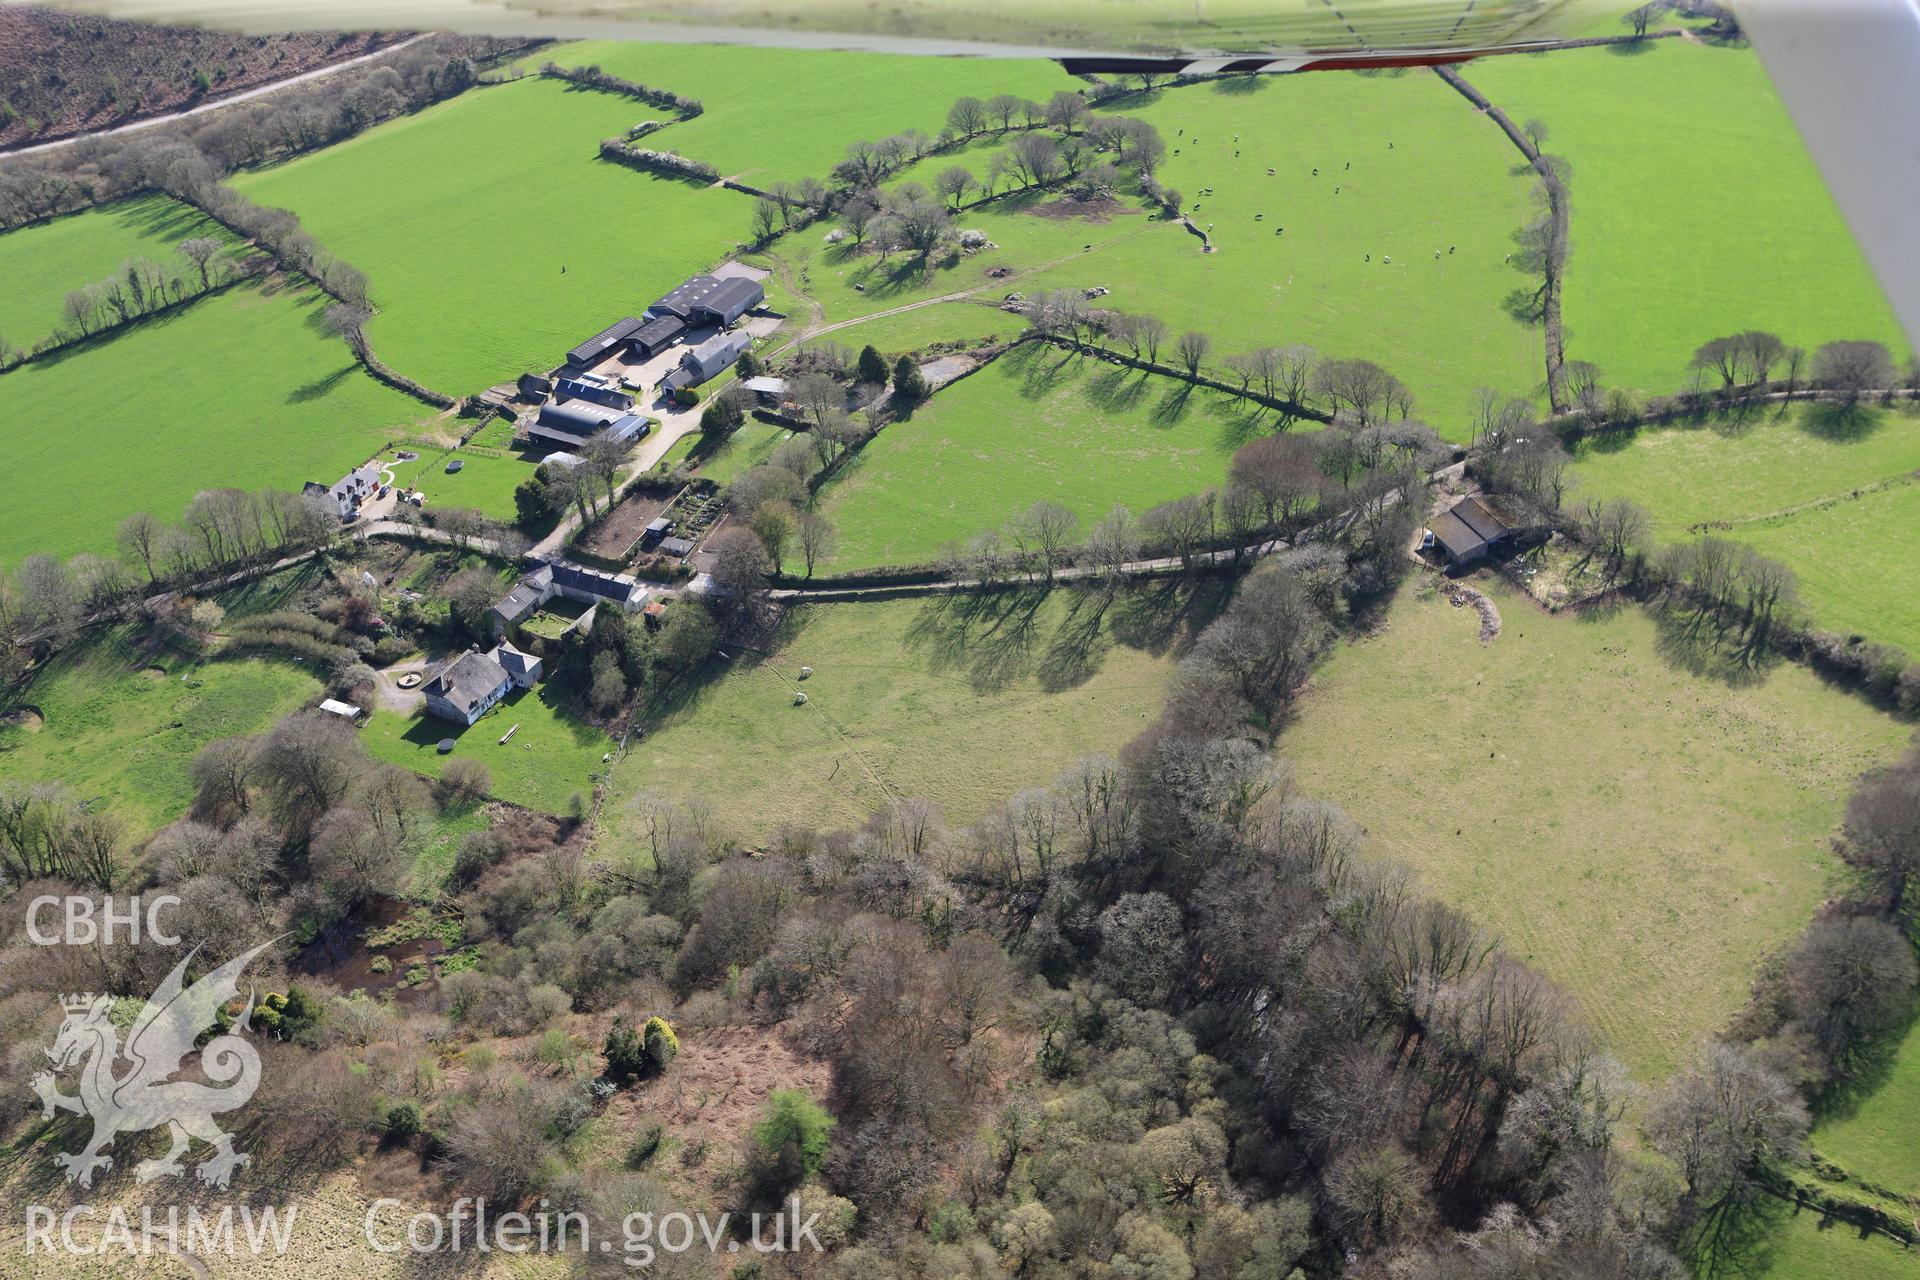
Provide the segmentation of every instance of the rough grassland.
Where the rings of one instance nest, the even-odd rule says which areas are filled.
[[[1905,352],[1891,312],[1754,52],[1666,39],[1626,53],[1600,48],[1488,59],[1463,74],[1516,121],[1539,117],[1551,128],[1547,150],[1571,161],[1572,245],[1563,305],[1569,356],[1594,361],[1611,381],[1647,392],[1672,392],[1683,384],[1693,349],[1715,336],[1760,327],[1807,348],[1835,339],[1874,338]]]
[[[1417,867],[1429,889],[1497,930],[1510,950],[1578,995],[1590,1022],[1643,1081],[1661,1079],[1696,1041],[1720,1029],[1744,1001],[1763,955],[1799,930],[1825,895],[1836,866],[1828,844],[1853,779],[1899,751],[1911,729],[1787,665],[1742,689],[1689,674],[1666,661],[1656,623],[1638,609],[1580,618],[1543,616],[1504,588],[1494,588],[1506,625],[1492,646],[1480,646],[1474,615],[1414,586],[1395,603],[1383,634],[1344,646],[1323,667],[1280,746],[1305,791],[1339,803],[1369,832],[1373,849]]]
[[[557,815],[566,814],[571,794],[592,795],[593,775],[602,769],[601,756],[615,745],[605,732],[575,718],[570,708],[562,705],[549,685],[543,684],[534,690],[514,693],[469,728],[426,715],[407,716],[376,710],[361,734],[371,756],[435,778],[449,759],[475,759],[490,771],[494,798]],[[435,745],[443,738],[453,738],[457,744],[450,755],[438,755]],[[506,744],[497,741],[517,723],[520,727]]]
[[[938,556],[944,545],[1000,525],[1041,498],[1059,502],[1089,526],[1120,502],[1136,512],[1222,482],[1233,450],[1259,432],[1230,397],[1203,391],[1181,395],[1187,384],[1128,371],[1049,347],[1023,346],[944,391],[911,416],[884,429],[820,493],[839,534],[832,570],[926,562]]]
[[[0,777],[63,782],[81,799],[103,807],[125,822],[130,838],[141,839],[187,812],[193,796],[187,767],[200,748],[215,738],[260,731],[316,694],[322,686],[314,674],[293,663],[259,658],[201,663],[182,655],[147,652],[126,629],[113,629],[62,652],[9,706],[37,707],[45,723],[35,731],[0,724]]]
[[[0,435],[8,452],[0,484],[0,563],[14,564],[28,554],[113,550],[117,521],[138,509],[175,521],[197,492],[214,487],[297,489],[308,478],[330,483],[430,410],[365,375],[342,342],[321,331],[322,298],[310,291],[242,286],[68,354],[0,375]]]
[[[1171,149],[1160,179],[1183,193],[1190,218],[1210,233],[1217,252],[1204,254],[1199,240],[1172,223],[1022,283],[1022,287],[1103,286],[1113,290],[1103,305],[1161,315],[1175,335],[1191,328],[1213,336],[1216,358],[1261,344],[1307,343],[1332,356],[1371,358],[1397,375],[1415,393],[1415,413],[1453,438],[1465,439],[1472,391],[1482,384],[1525,395],[1544,380],[1543,333],[1509,314],[1505,299],[1530,281],[1503,261],[1529,212],[1529,181],[1513,172],[1517,157],[1503,135],[1435,76],[1419,71],[1400,75],[1329,73],[1306,77],[1256,77],[1159,91],[1129,112],[1154,123]]]
[[[736,655],[733,665],[658,722],[617,767],[606,809],[618,839],[625,809],[643,790],[706,797],[740,839],[763,841],[785,823],[831,828],[856,824],[893,797],[927,797],[953,822],[969,822],[1024,788],[1044,784],[1082,754],[1115,750],[1138,732],[1161,700],[1172,647],[1184,636],[1182,604],[1161,592],[1123,599],[1101,617],[1092,599],[1058,591],[1048,598],[1034,595],[812,606],[796,612],[787,635],[771,655]],[[796,688],[808,693],[807,705],[792,704]],[[815,673],[800,681],[802,665]]]
[[[1657,542],[1685,541],[1698,523],[1723,523],[1714,533],[1751,544],[1795,569],[1808,610],[1817,625],[1920,652],[1920,560],[1913,555],[1912,532],[1920,523],[1920,422],[1908,415],[1882,411],[1865,417],[1851,430],[1834,431],[1818,408],[1778,418],[1770,414],[1744,427],[1723,423],[1637,432],[1630,442],[1587,443],[1577,453],[1575,475],[1581,497],[1627,496],[1649,509]]]
[[[1042,102],[1056,91],[1081,87],[1054,62],[1039,60],[918,57],[829,51],[595,41],[543,49],[527,62],[535,66],[549,60],[564,66],[598,65],[606,72],[701,100],[704,114],[658,134],[653,143],[711,163],[724,173],[759,186],[811,176],[824,180],[852,141],[877,138],[915,127],[937,137],[953,99],[968,94],[986,99],[1005,92]],[[627,125],[667,116],[643,103],[621,100]]]
[[[228,241],[232,237],[192,209],[165,196],[154,195],[135,198],[0,235],[0,327],[0,337],[21,348],[53,333],[61,325],[64,294],[110,275],[128,258],[145,257],[170,264],[178,260],[174,246],[190,237],[212,235]]]
[[[368,330],[388,364],[448,394],[463,394],[561,360],[567,349],[613,321],[639,311],[691,271],[712,265],[749,231],[751,203],[738,194],[655,177],[597,159],[598,144],[644,117],[629,100],[532,78],[468,93],[324,150],[234,181],[253,200],[294,210],[319,240],[369,274],[378,313]]]

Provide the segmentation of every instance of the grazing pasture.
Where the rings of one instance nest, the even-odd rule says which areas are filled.
[[[184,239],[207,236],[230,242],[233,237],[195,210],[168,197],[158,194],[136,197],[0,235],[0,279],[6,282],[0,293],[0,336],[15,347],[25,347],[53,333],[63,322],[62,310],[65,293],[113,274],[128,258],[145,257],[170,265],[179,260],[174,248]]]
[[[1094,253],[1023,281],[1020,288],[1103,286],[1113,291],[1100,305],[1161,315],[1173,334],[1198,329],[1214,339],[1214,359],[1259,345],[1308,344],[1331,356],[1371,358],[1399,377],[1414,392],[1414,412],[1453,439],[1465,439],[1473,389],[1483,384],[1526,395],[1544,381],[1544,334],[1509,310],[1509,296],[1533,283],[1505,260],[1530,212],[1530,177],[1514,172],[1518,155],[1497,128],[1430,72],[1238,78],[1126,98],[1116,110],[1152,122],[1170,148],[1159,179],[1182,193],[1187,216],[1208,232],[1217,251],[1204,254],[1200,240],[1174,223],[1154,222],[1154,233],[1096,247]]]
[[[1064,590],[945,599],[814,605],[796,609],[771,653],[740,652],[697,690],[679,691],[653,710],[649,728],[617,765],[604,813],[616,840],[630,833],[628,807],[642,791],[705,798],[736,837],[755,844],[789,823],[829,829],[854,825],[895,797],[926,797],[956,823],[970,822],[1024,788],[1045,783],[1083,754],[1115,751],[1142,729],[1159,706],[1173,656],[1218,603],[1216,586],[1193,598],[1169,587],[1124,597],[1103,611],[1097,597]],[[793,704],[796,690],[808,694],[806,705]]]
[[[1010,340],[1026,330],[1026,320],[1017,314],[973,302],[947,302],[925,305],[891,315],[872,316],[802,343],[800,347],[835,342],[857,353],[864,346],[873,345],[891,360],[907,352],[926,352],[938,343],[968,345],[987,340]],[[985,290],[982,296],[997,300],[997,296]]]
[[[1055,63],[1039,59],[917,58],[840,51],[591,41],[545,48],[525,61],[531,67],[549,61],[568,67],[597,65],[610,74],[701,100],[704,114],[657,134],[655,144],[716,165],[721,172],[758,186],[810,177],[824,180],[850,144],[918,128],[932,137],[939,135],[953,100],[966,94],[986,99],[1005,92],[1043,102],[1055,92],[1082,87]],[[618,98],[628,126],[644,120],[672,118],[643,103]]]
[[[1466,68],[1463,75],[1517,122],[1538,118],[1550,129],[1546,150],[1571,162],[1571,251],[1562,306],[1569,356],[1596,362],[1609,381],[1640,391],[1666,394],[1682,387],[1693,350],[1714,337],[1757,327],[1808,348],[1837,339],[1877,339],[1904,353],[1897,323],[1754,52],[1745,48],[1707,47],[1678,38],[1649,43],[1489,59]]]
[[[361,735],[372,757],[436,778],[447,761],[457,758],[473,759],[490,770],[494,798],[551,814],[566,815],[572,794],[591,797],[594,775],[604,769],[600,758],[615,745],[606,732],[582,721],[556,688],[544,683],[534,690],[516,691],[468,728],[424,714],[406,715],[379,709],[369,719]],[[454,752],[440,756],[436,745],[444,738],[455,739]],[[519,728],[505,744],[498,740],[517,724]]]
[[[1577,497],[1628,497],[1646,507],[1653,517],[1655,539],[1662,544],[1686,540],[1702,529],[1746,543],[1794,568],[1809,616],[1819,626],[1920,652],[1920,565],[1912,553],[1910,534],[1920,523],[1920,423],[1910,413],[1878,410],[1836,427],[1827,406],[1797,407],[1787,415],[1766,414],[1746,424],[1728,422],[1644,430],[1630,437],[1584,442],[1576,454]]]
[[[829,571],[922,563],[935,559],[945,545],[998,526],[1042,498],[1058,503],[1079,516],[1083,532],[1119,503],[1136,512],[1223,482],[1233,450],[1272,424],[1252,421],[1242,401],[1175,380],[1139,373],[1047,346],[1023,345],[946,390],[872,439],[820,491],[823,508],[838,530],[838,546]]]
[[[472,91],[315,153],[234,180],[237,187],[261,203],[292,209],[324,244],[369,274],[377,313],[367,333],[387,364],[447,394],[465,394],[561,360],[567,349],[620,317],[637,313],[687,274],[714,264],[749,230],[750,202],[738,194],[649,175],[598,158],[598,144],[644,118],[644,109],[620,97],[533,78]]]
[[[1509,950],[1578,996],[1587,1019],[1643,1082],[1662,1079],[1696,1042],[1720,1029],[1743,1003],[1763,957],[1795,935],[1833,886],[1838,868],[1829,843],[1857,775],[1889,760],[1910,736],[1910,727],[1826,686],[1801,667],[1778,665],[1738,685],[1696,675],[1667,658],[1671,638],[1641,609],[1549,617],[1503,586],[1489,584],[1505,625],[1492,645],[1480,645],[1476,616],[1417,583],[1402,591],[1379,634],[1344,645],[1319,670],[1279,748],[1306,792],[1340,803],[1368,833],[1373,850],[1415,866],[1427,888],[1499,933]]]
[[[1920,1196],[1920,1153],[1915,1150],[1913,1134],[1920,1129],[1920,1030],[1910,1029],[1878,1069],[1870,1068],[1864,1073],[1867,1085],[1860,1096],[1821,1118],[1812,1135],[1811,1146],[1824,1158],[1837,1162],[1856,1178],[1899,1193]]]
[[[309,289],[245,285],[147,321],[98,343],[0,375],[0,434],[7,448],[6,502],[0,506],[0,563],[14,564],[30,553],[112,552],[117,521],[140,509],[173,522],[200,490],[219,487],[297,489],[308,478],[330,483],[432,410],[364,374],[343,342],[321,329],[324,298]]]

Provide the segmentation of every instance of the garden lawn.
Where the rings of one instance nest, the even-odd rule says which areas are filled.
[[[597,41],[545,48],[528,61],[531,66],[550,61],[569,67],[597,65],[608,73],[701,100],[704,114],[653,135],[643,145],[674,150],[717,166],[721,172],[762,187],[777,181],[813,177],[825,180],[852,141],[875,139],[916,127],[933,137],[940,133],[953,99],[970,94],[984,100],[1005,92],[1043,102],[1055,92],[1082,87],[1054,62],[1034,59],[914,57],[834,51]],[[617,97],[625,124],[673,117],[643,103]]]
[[[1211,593],[1189,613],[1171,589],[1122,598],[1102,616],[1093,597],[1067,592],[819,605],[797,609],[772,654],[736,654],[702,688],[663,712],[617,765],[604,813],[614,839],[632,838],[629,807],[642,791],[705,798],[736,837],[754,844],[768,839],[784,824],[831,829],[854,825],[895,797],[925,797],[955,823],[970,822],[1027,787],[1044,785],[1083,754],[1114,751],[1143,729],[1161,704],[1164,682],[1190,621],[1202,626],[1215,599]],[[793,704],[796,690],[808,694],[806,705]]]
[[[1833,430],[1830,418],[1817,406],[1779,418],[1770,413],[1743,427],[1728,423],[1656,429],[1581,445],[1573,472],[1581,498],[1628,497],[1646,507],[1653,517],[1655,541],[1665,544],[1690,539],[1696,525],[1711,524],[1716,535],[1745,542],[1794,568],[1808,612],[1818,626],[1920,652],[1920,558],[1913,554],[1912,531],[1920,526],[1920,420],[1910,414],[1875,410],[1846,431]]]
[[[1544,616],[1515,594],[1487,578],[1505,622],[1499,638],[1482,647],[1473,610],[1452,607],[1422,582],[1403,589],[1381,634],[1341,646],[1319,670],[1280,746],[1304,792],[1341,804],[1368,833],[1372,850],[1415,866],[1427,888],[1499,933],[1510,952],[1576,994],[1591,1025],[1644,1083],[1655,1083],[1744,1004],[1763,957],[1801,929],[1833,885],[1837,866],[1830,845],[1846,797],[1860,773],[1891,760],[1910,735],[1910,728],[1788,664],[1739,687],[1673,666],[1656,620],[1637,608],[1574,616]]]
[[[176,522],[196,492],[217,487],[297,491],[307,479],[330,484],[432,410],[364,374],[345,345],[319,327],[324,298],[310,290],[248,284],[142,323],[103,342],[0,375],[0,436],[8,453],[0,487],[0,564],[14,564],[30,553],[111,552],[117,523],[135,510]]]
[[[1261,429],[1247,420],[1239,400],[1045,346],[1024,345],[939,393],[912,415],[885,428],[821,489],[821,500],[838,533],[837,549],[826,571],[925,563],[938,557],[944,546],[996,527],[1043,498],[1061,504],[1080,517],[1082,534],[1119,503],[1138,514],[1163,502],[1221,484],[1234,450]]]
[[[752,201],[737,193],[661,178],[598,159],[597,145],[647,116],[639,103],[533,78],[475,90],[347,141],[233,181],[249,198],[294,210],[316,238],[369,275],[377,313],[367,331],[384,362],[447,394],[465,394],[559,362],[569,348],[624,316],[635,315],[687,275],[716,264],[749,229]]]
[[[10,701],[0,700],[0,711],[35,708],[44,722],[36,729],[0,724],[0,777],[63,783],[92,807],[102,807],[125,823],[130,842],[140,840],[189,811],[193,792],[188,768],[195,753],[215,738],[258,732],[302,705],[322,689],[318,674],[286,660],[253,658],[209,662],[141,645],[129,628],[114,628],[80,640],[60,654]]]
[[[361,734],[373,758],[396,764],[428,777],[437,777],[447,761],[457,758],[475,759],[491,772],[493,797],[558,816],[568,814],[571,795],[591,798],[594,775],[602,769],[601,756],[615,745],[605,732],[578,719],[547,684],[530,691],[516,691],[469,728],[423,714],[411,716],[376,710]],[[452,754],[438,755],[437,743],[446,737],[456,740]],[[507,743],[497,741],[517,723],[520,727]]]
[[[517,518],[514,490],[533,475],[537,461],[511,449],[501,457],[462,449],[434,452],[407,445],[422,456],[410,462],[394,462],[391,453],[383,461],[391,465],[395,486],[419,489],[426,497],[428,511],[450,508],[472,508],[498,520],[511,523]],[[450,474],[446,471],[447,463],[457,460],[462,464],[460,471]]]
[[[193,209],[164,195],[140,196],[0,235],[0,250],[0,336],[13,346],[25,347],[53,333],[63,322],[62,310],[65,294],[113,274],[128,258],[147,257],[168,265],[179,264],[185,275],[195,275],[195,268],[174,253],[178,243],[191,237],[212,236],[231,243],[233,237]]]
[[[1454,440],[1467,439],[1474,388],[1486,384],[1513,395],[1530,394],[1544,382],[1544,332],[1510,314],[1507,298],[1533,282],[1504,261],[1530,214],[1529,179],[1514,172],[1518,157],[1503,134],[1439,79],[1426,72],[1379,75],[1338,72],[1306,77],[1252,77],[1159,90],[1120,108],[1155,125],[1170,149],[1159,179],[1182,193],[1189,218],[1210,232],[1216,253],[1175,223],[1154,222],[1154,233],[1096,247],[1092,254],[1021,281],[1021,290],[1098,286],[1112,290],[1098,305],[1159,315],[1174,336],[1191,329],[1211,335],[1215,366],[1227,355],[1262,345],[1309,344],[1327,356],[1371,358],[1394,374],[1414,393],[1414,413]]]
[[[793,434],[789,429],[750,419],[732,433],[712,453],[693,458],[693,450],[706,438],[698,432],[690,433],[678,439],[662,459],[662,464],[669,468],[689,460],[697,462],[699,476],[722,486],[729,484],[743,471],[769,462],[775,449]]]
[[[1569,356],[1596,362],[1608,381],[1644,392],[1667,393],[1682,388],[1693,351],[1711,338],[1749,329],[1767,329],[1810,351],[1821,342],[1844,339],[1878,339],[1904,354],[1897,323],[1753,50],[1663,39],[1633,48],[1593,48],[1486,60],[1464,69],[1464,76],[1517,122],[1538,117],[1551,130],[1545,150],[1571,161],[1571,252],[1562,304]]]

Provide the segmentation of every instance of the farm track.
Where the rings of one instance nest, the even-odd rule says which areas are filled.
[[[428,33],[418,33],[396,44],[340,62],[330,64],[185,109],[103,129],[86,131],[53,141],[0,151],[0,159],[53,151],[88,140],[125,134],[165,125],[271,94],[304,83],[308,83],[400,51],[428,37]]]

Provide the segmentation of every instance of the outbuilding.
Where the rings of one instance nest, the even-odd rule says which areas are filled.
[[[644,321],[636,317],[626,317],[605,329],[569,351],[566,358],[566,363],[577,369],[589,368],[603,359],[625,343],[629,337],[643,325]]]
[[[699,346],[684,353],[680,365],[662,379],[662,387],[670,391],[702,385],[728,368],[752,346],[749,334],[737,331],[717,335]]]
[[[1468,568],[1511,546],[1516,531],[1480,496],[1467,496],[1436,518],[1430,528],[1435,544],[1446,564],[1455,568]]]

